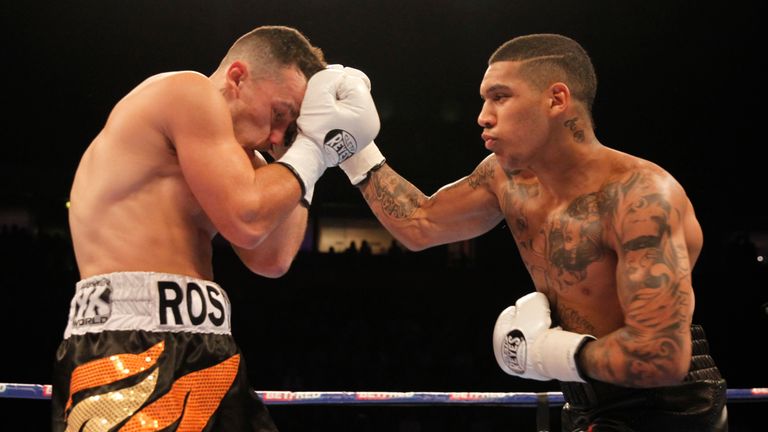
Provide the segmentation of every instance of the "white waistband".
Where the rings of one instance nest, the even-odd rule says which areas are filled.
[[[146,331],[230,334],[231,307],[225,291],[215,283],[182,275],[148,272],[121,272],[94,276],[80,281],[76,284],[76,291],[71,303],[68,322],[64,337],[108,330],[142,330]]]

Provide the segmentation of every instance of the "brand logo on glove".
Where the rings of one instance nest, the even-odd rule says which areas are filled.
[[[111,314],[111,295],[112,291],[110,281],[106,279],[100,279],[86,285],[78,291],[75,296],[74,303],[73,326],[78,326],[98,324],[102,324],[108,320]]]
[[[519,373],[521,374],[525,372],[526,356],[526,340],[522,332],[518,330],[513,330],[506,335],[503,346],[503,360],[506,366],[515,373]]]
[[[354,154],[357,149],[356,141],[353,136],[346,131],[339,129],[334,129],[327,133],[324,139],[324,143],[327,149],[331,150],[338,158],[337,164],[343,162]]]

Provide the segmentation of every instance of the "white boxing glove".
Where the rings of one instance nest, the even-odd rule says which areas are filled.
[[[294,142],[282,157],[277,161],[291,169],[298,178],[303,188],[303,199],[307,204],[311,203],[315,183],[323,173],[327,167],[335,166],[348,158],[370,143],[378,133],[380,124],[376,108],[370,93],[370,82],[362,71],[351,68],[340,68],[336,65],[317,73],[309,80],[297,123],[299,131]]]
[[[498,318],[494,329],[493,340],[494,353],[498,364],[505,373],[525,378],[545,381],[554,379],[566,382],[585,382],[577,367],[576,356],[583,345],[587,342],[596,339],[592,336],[565,331],[558,327],[550,328],[551,322],[549,303],[545,293],[535,292],[524,296],[517,300],[516,304],[505,309]]]
[[[356,185],[366,179],[370,171],[379,168],[385,163],[385,159],[373,141],[365,146],[346,160],[339,163],[339,166],[349,178],[352,184]],[[350,75],[359,76],[366,84],[369,90],[371,89],[370,80],[363,72],[353,68],[348,67],[344,69],[346,73]]]

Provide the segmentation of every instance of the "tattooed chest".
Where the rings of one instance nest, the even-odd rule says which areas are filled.
[[[558,296],[579,296],[590,295],[598,287],[614,285],[615,258],[613,252],[607,245],[604,238],[605,232],[603,214],[597,194],[587,194],[576,199],[564,208],[554,209],[540,209],[510,208],[506,213],[508,224],[517,243],[522,258],[537,288],[541,291]]]

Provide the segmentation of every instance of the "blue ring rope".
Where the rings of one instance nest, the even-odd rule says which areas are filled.
[[[368,405],[469,405],[538,407],[540,397],[545,394],[550,405],[559,406],[565,403],[561,392],[546,392],[542,393],[526,392],[418,392],[360,391],[356,392],[338,391],[303,391],[299,392],[283,391],[256,391],[266,405],[339,405],[343,404]],[[0,383],[0,398],[31,399],[51,399],[52,385],[7,383]],[[728,402],[751,402],[768,401],[768,388],[736,388],[727,390]]]

